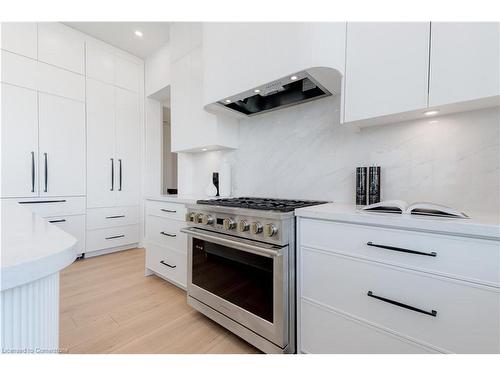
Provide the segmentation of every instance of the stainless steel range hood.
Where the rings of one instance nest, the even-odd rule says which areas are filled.
[[[335,69],[324,67],[315,67],[309,69],[294,73],[273,81],[247,90],[238,94],[223,98],[216,102],[206,106],[206,109],[215,112],[223,112],[229,115],[240,118],[253,116],[275,110],[307,102],[329,96],[340,94],[342,75]]]

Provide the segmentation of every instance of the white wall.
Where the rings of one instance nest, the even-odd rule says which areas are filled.
[[[212,170],[217,167],[222,156],[228,156],[232,166],[233,196],[249,195],[288,198],[317,199],[354,203],[355,170],[356,166],[376,164],[382,166],[382,199],[401,199],[411,201],[431,201],[448,205],[467,211],[485,211],[498,213],[500,209],[500,109],[490,109],[445,116],[436,119],[437,123],[430,123],[428,119],[365,129],[357,133],[333,121],[339,98],[327,98],[317,101],[265,114],[240,121],[240,148],[232,152],[212,152],[188,156],[188,162],[196,177],[190,176],[199,186],[192,186],[193,193],[203,193]]]
[[[146,96],[152,95],[170,84],[171,79],[170,70],[170,48],[168,42],[167,44],[155,52],[145,60],[145,88]]]

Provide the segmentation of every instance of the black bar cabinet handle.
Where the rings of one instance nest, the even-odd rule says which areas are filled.
[[[31,192],[35,192],[35,154],[32,150],[31,155],[31,181],[32,185]]]
[[[66,222],[66,219],[61,219],[57,220],[49,220],[49,223],[57,223]]]
[[[111,162],[111,189],[109,190],[113,191],[114,189],[114,158],[110,158]]]
[[[176,268],[176,265],[171,265],[162,260],[161,259],[160,263],[168,267],[172,268]]]
[[[429,256],[434,257],[438,256],[436,252],[422,252],[398,247],[390,246],[385,245],[375,244],[370,241],[365,245],[384,249],[395,251],[407,253],[411,254]]]
[[[124,215],[116,215],[114,216],[107,216],[104,218],[108,219],[123,218],[126,216]]]
[[[107,240],[121,238],[125,237],[125,235],[115,235],[117,236],[113,236],[105,238]]]
[[[48,166],[47,153],[44,153],[44,180],[45,178],[44,185],[44,192],[47,192],[48,190]]]
[[[177,211],[175,210],[161,209],[161,211],[169,213],[176,213]]]
[[[437,316],[437,311],[435,310],[428,311],[424,310],[399,302],[379,296],[375,295],[374,295],[372,291],[367,291],[367,296],[398,306],[404,308],[427,315],[433,316]]]
[[[50,200],[32,201],[23,201],[17,202],[20,204],[35,204],[52,203],[62,203],[67,201],[64,199],[60,199],[62,200]]]
[[[170,234],[163,231],[159,232],[163,235],[170,237],[176,237],[176,235],[174,234]]]
[[[122,159],[118,159],[119,163],[119,187],[118,191],[122,191]]]

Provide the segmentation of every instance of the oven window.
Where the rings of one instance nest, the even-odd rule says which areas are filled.
[[[192,283],[264,319],[273,323],[273,259],[253,254],[199,239],[193,237],[193,248]]]

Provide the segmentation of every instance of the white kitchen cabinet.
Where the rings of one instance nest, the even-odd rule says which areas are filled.
[[[500,24],[483,22],[479,23],[461,22],[432,22],[431,46],[429,106],[436,106],[473,100],[500,95]]]
[[[115,55],[115,78],[114,83],[116,86],[130,90],[134,92],[138,92],[140,79],[139,78],[140,71],[139,66],[135,63]]]
[[[1,48],[8,51],[34,59],[37,59],[37,24],[33,22],[1,22]]]
[[[171,87],[171,112],[172,152],[191,151],[201,151],[202,148],[212,149],[236,148],[238,143],[238,124],[236,120],[225,116],[218,116],[204,110],[202,104],[202,90],[204,80],[202,54],[201,48],[197,48],[172,64],[171,69],[172,80]]]
[[[85,159],[85,104],[74,100],[39,92],[39,169],[40,173],[39,186],[41,196],[76,195],[85,195],[85,172],[86,166]]]
[[[430,23],[364,23],[348,23],[347,28],[346,63],[344,102],[344,118],[345,122],[355,121],[419,109],[427,106],[428,89],[429,43]]]
[[[115,206],[116,202],[116,196],[114,186],[115,150],[114,100],[114,86],[98,81],[91,79],[87,79],[86,105],[87,117],[87,203],[88,208],[95,207]]]
[[[86,77],[102,81],[107,83],[114,84],[114,79],[115,65],[114,56],[112,52],[106,49],[87,43],[86,48]]]
[[[170,28],[170,56],[171,62],[174,62],[186,55],[186,54],[200,46],[202,42],[202,31],[203,25],[199,22],[174,22]]]
[[[1,74],[0,78],[2,82],[9,83],[18,86],[36,90],[38,86],[38,61],[6,51],[2,50],[1,53]]]
[[[70,28],[59,23],[38,23],[38,60],[84,75],[85,56],[85,43],[81,34]]]
[[[139,204],[140,170],[139,137],[139,100],[138,95],[130,91],[119,88],[115,88],[115,117],[116,129],[115,133],[116,149],[117,176],[116,187],[117,189],[116,202],[118,206],[131,205],[135,205]]]
[[[37,91],[2,83],[1,122],[2,157],[1,166],[1,197],[25,197],[38,195],[38,129],[37,100]]]

